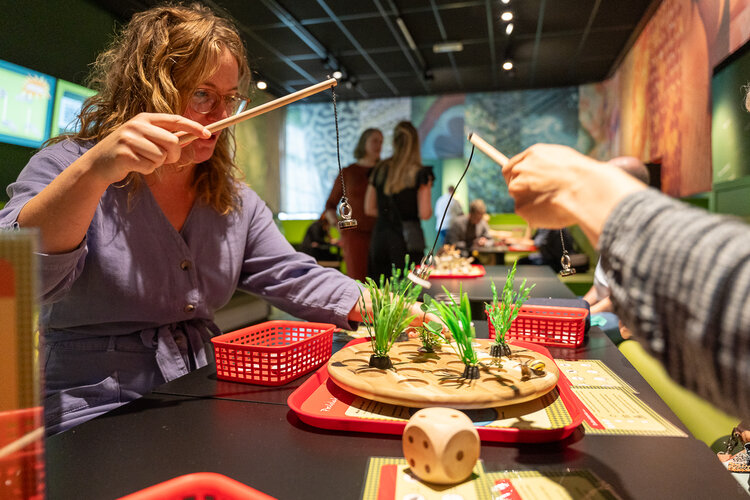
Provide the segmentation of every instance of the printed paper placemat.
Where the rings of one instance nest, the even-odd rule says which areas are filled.
[[[421,481],[412,473],[406,460],[402,458],[390,457],[371,457],[368,462],[363,492],[361,500],[400,500],[404,499],[435,500],[551,500],[619,500],[620,498],[609,485],[597,477],[593,472],[586,470],[538,471],[511,471],[485,472],[482,460],[478,461],[471,476],[466,480],[455,485],[437,485]]]
[[[466,480],[455,485],[437,485],[420,481],[411,471],[406,460],[402,458],[376,457],[371,457],[369,461],[361,500],[373,500],[408,499],[431,500],[459,499],[464,500],[489,500],[493,499],[484,479],[484,471],[482,461],[478,461],[471,476]]]
[[[617,375],[601,360],[576,360],[554,359],[559,369],[568,379],[573,387],[611,387],[622,388],[634,393],[638,392]]]
[[[583,404],[584,408],[584,429],[587,434],[610,435],[667,436],[686,437],[688,435],[679,429],[644,403],[634,393],[622,388],[608,388],[572,387],[573,391]]]
[[[568,470],[564,471],[514,471],[492,472],[486,474],[486,479],[490,486],[493,500],[547,500],[551,499],[562,500],[616,500],[620,498],[609,485],[587,470]]]

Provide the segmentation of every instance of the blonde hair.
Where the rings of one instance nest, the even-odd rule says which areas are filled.
[[[415,186],[417,174],[421,167],[421,158],[418,132],[411,122],[403,121],[396,125],[393,136],[393,153],[392,157],[383,161],[379,170],[385,174],[384,191],[386,195],[396,194],[405,189]]]
[[[230,21],[217,16],[209,9],[198,4],[187,6],[168,5],[153,8],[135,15],[104,52],[97,56],[87,83],[98,93],[86,101],[80,115],[81,131],[66,137],[81,141],[101,141],[118,127],[141,112],[182,114],[186,108],[192,93],[199,84],[209,78],[218,69],[222,52],[227,49],[237,61],[241,87],[247,84],[250,75],[244,46],[237,30]],[[241,174],[233,159],[234,137],[228,129],[219,135],[212,158],[195,167],[193,182],[199,200],[223,215],[237,208],[239,201],[237,195]],[[130,173],[122,185],[129,187],[131,197],[143,182],[140,174]]]

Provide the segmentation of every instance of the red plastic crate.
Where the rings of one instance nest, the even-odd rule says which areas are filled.
[[[311,371],[328,359],[332,353],[332,336],[335,325],[331,324],[296,321],[270,321],[212,338],[216,362],[217,374],[218,379],[264,385],[282,385]]]
[[[45,472],[43,439],[37,439],[22,448],[0,459],[0,499],[44,499],[44,480]],[[42,428],[42,407],[37,407],[11,411],[0,412],[0,449]]]
[[[524,304],[515,320],[511,323],[511,327],[506,335],[506,340],[519,340],[554,346],[573,347],[579,346],[583,342],[586,325],[586,319],[589,314],[588,310],[584,308]],[[488,319],[489,338],[495,339],[495,328],[487,313]]]
[[[121,498],[120,500],[237,500],[241,499],[258,500],[275,500],[275,498],[258,491],[226,476],[217,473],[201,472],[180,476],[144,489]]]

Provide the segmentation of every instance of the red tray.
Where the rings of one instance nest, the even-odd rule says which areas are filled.
[[[476,270],[476,274],[447,273],[443,274],[437,273],[439,272],[434,272],[429,275],[429,278],[445,279],[458,278],[476,278],[484,276],[487,273],[483,265],[477,264],[473,264],[470,266]]]
[[[198,472],[177,477],[144,489],[121,498],[120,500],[232,500],[238,499],[259,500],[275,500],[275,498],[263,493],[221,474],[208,472]]]
[[[327,366],[323,366],[289,396],[287,403],[303,422],[315,427],[338,430],[400,435],[409,420],[397,421],[371,420],[349,417],[344,412],[357,397],[336,385],[328,376]],[[583,405],[571,390],[569,382],[561,372],[557,387],[562,402],[571,418],[571,422],[563,427],[552,429],[526,429],[485,427],[478,424],[476,427],[481,440],[497,442],[547,442],[561,440],[570,435],[582,423],[584,416]],[[548,351],[543,347],[527,342],[512,342],[512,344],[524,347],[541,353],[551,358]],[[315,402],[321,402],[318,411],[303,409],[304,403],[313,396]],[[363,342],[367,339],[357,339],[346,345]]]

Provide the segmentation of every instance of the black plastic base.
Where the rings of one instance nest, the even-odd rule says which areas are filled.
[[[475,366],[467,365],[466,364],[462,377],[466,379],[478,379],[480,375],[479,372],[479,366],[473,365]]]
[[[505,343],[501,344],[496,343],[491,346],[490,355],[494,358],[496,358],[504,356],[509,357],[512,353],[509,345]]]
[[[381,369],[388,369],[393,367],[392,361],[391,361],[390,357],[386,356],[377,356],[373,354],[370,358],[369,363],[369,367]]]

